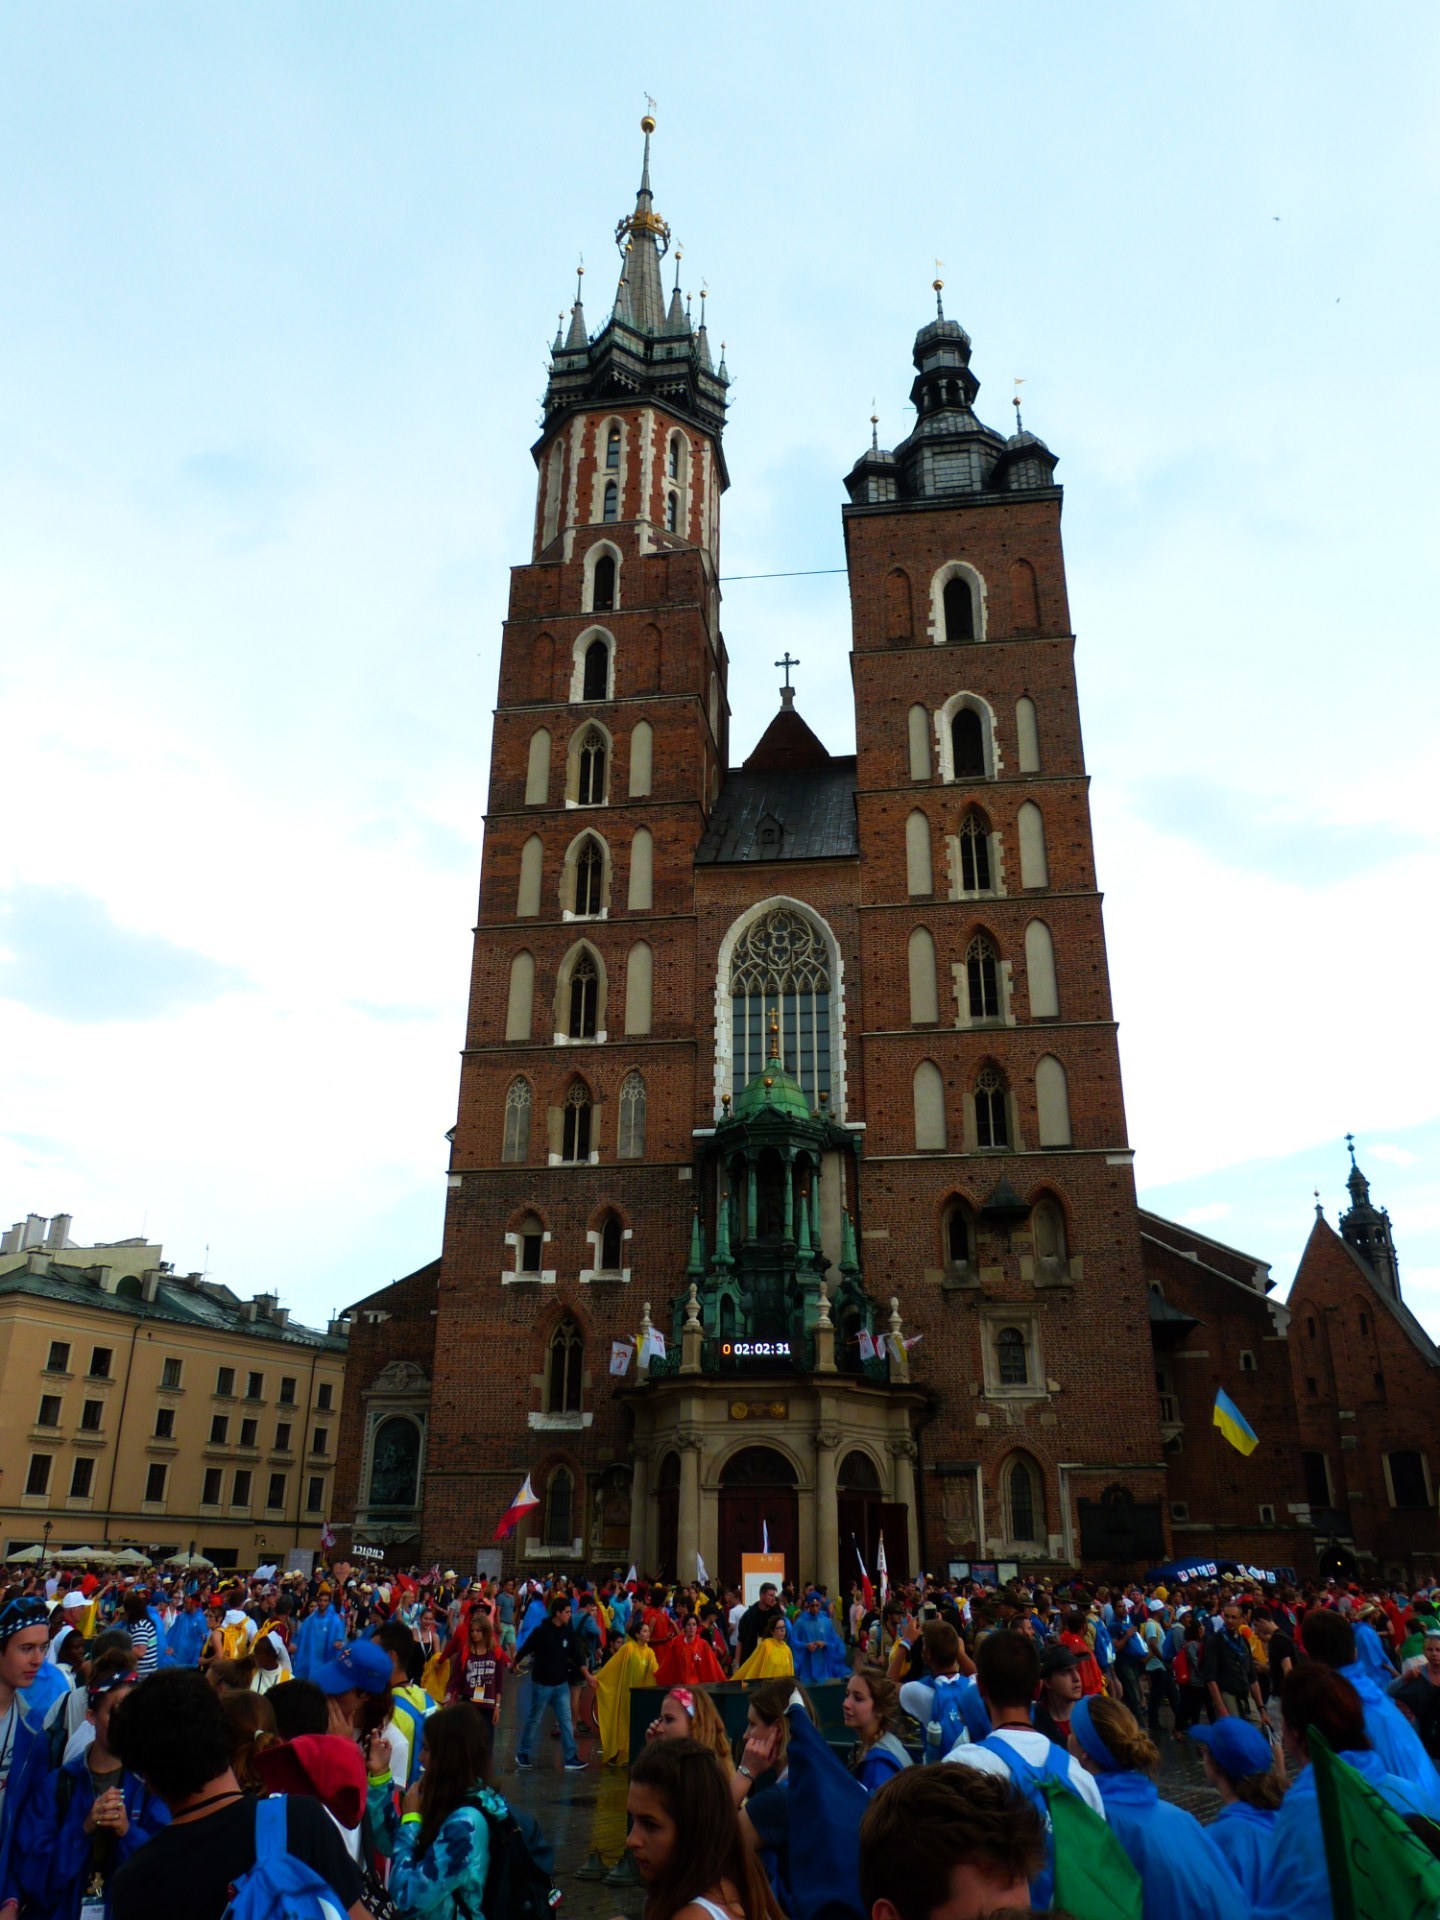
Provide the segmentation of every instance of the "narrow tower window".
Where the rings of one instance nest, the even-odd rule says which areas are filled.
[[[622,439],[621,428],[617,425],[612,425],[608,430],[605,459],[606,470],[614,471],[619,469]]]
[[[969,1013],[972,1021],[996,1019],[1001,1015],[997,959],[994,947],[983,935],[977,935],[967,947],[966,960]]]
[[[986,766],[983,725],[980,714],[970,707],[962,707],[954,714],[951,724],[952,750],[954,773],[957,780],[969,777],[986,777]]]
[[[571,1163],[588,1161],[591,1150],[592,1105],[588,1091],[582,1083],[576,1081],[568,1093],[564,1109],[562,1137],[562,1159]]]
[[[1003,1386],[1023,1386],[1028,1384],[1027,1342],[1021,1328],[1009,1326],[1001,1329],[996,1336],[996,1354],[999,1383]]]
[[[618,519],[618,486],[613,480],[607,482],[604,488],[602,518],[605,523],[615,523]]]
[[[682,472],[682,443],[679,436],[673,436],[670,442],[669,451],[668,474],[671,479],[680,480]]]
[[[522,1078],[517,1078],[507,1091],[502,1152],[502,1160],[507,1163],[522,1163],[529,1159],[530,1124],[532,1097],[529,1082]]]
[[[568,1036],[573,1039],[590,1039],[595,1037],[597,1030],[598,996],[599,980],[597,967],[591,954],[584,952],[576,960],[571,973],[569,996]]]
[[[666,530],[672,534],[678,533],[679,523],[679,498],[676,492],[670,491],[667,498],[666,515]]]
[[[575,913],[582,918],[600,914],[603,901],[604,859],[601,848],[593,838],[587,837],[580,847],[575,863]]]
[[[631,1072],[622,1084],[619,1097],[618,1158],[635,1159],[644,1158],[647,1098],[644,1079],[638,1072]]]
[[[991,868],[989,846],[989,835],[979,815],[973,811],[966,815],[960,829],[959,840],[962,891],[966,893],[987,892],[991,889]]]
[[[586,647],[582,683],[582,699],[586,701],[603,701],[609,697],[609,675],[610,661],[609,648],[605,640],[597,637]]]
[[[961,576],[955,576],[946,582],[943,592],[943,612],[946,644],[975,640],[974,600],[970,582]]]
[[[974,1095],[977,1145],[981,1148],[1006,1148],[1009,1144],[1006,1087],[995,1066],[989,1065],[982,1068],[976,1079]]]
[[[605,798],[607,749],[605,739],[596,728],[591,727],[580,744],[579,759],[578,801],[582,805],[602,805]]]
[[[600,1240],[600,1267],[604,1272],[617,1272],[622,1269],[623,1229],[618,1217],[612,1213],[606,1216],[602,1226]]]
[[[597,611],[613,610],[615,603],[616,565],[613,555],[603,553],[596,562],[593,579],[592,610]]]
[[[572,1413],[581,1411],[581,1400],[583,1357],[583,1336],[574,1321],[566,1318],[557,1325],[550,1341],[548,1377],[548,1411],[552,1413]]]

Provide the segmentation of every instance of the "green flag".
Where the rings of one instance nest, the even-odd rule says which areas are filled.
[[[1335,1754],[1318,1730],[1311,1726],[1307,1736],[1315,1778],[1335,1920],[1431,1920],[1440,1910],[1440,1860],[1356,1770]]]
[[[1143,1920],[1143,1894],[1140,1876],[1111,1827],[1074,1793],[1054,1779],[1041,1776],[1054,1838],[1054,1907],[1080,1920]]]

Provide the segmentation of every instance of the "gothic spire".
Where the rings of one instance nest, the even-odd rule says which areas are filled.
[[[639,332],[654,335],[666,330],[667,315],[659,265],[670,244],[670,228],[654,211],[649,169],[651,136],[657,123],[648,112],[640,123],[645,136],[642,174],[634,212],[616,226],[616,241],[623,259],[614,312],[615,319]]]
[[[1346,1183],[1351,1199],[1351,1207],[1339,1217],[1340,1234],[1371,1270],[1382,1287],[1398,1300],[1400,1296],[1398,1263],[1388,1211],[1376,1208],[1371,1201],[1369,1183],[1356,1161],[1353,1135],[1347,1134],[1346,1141],[1352,1166]]]

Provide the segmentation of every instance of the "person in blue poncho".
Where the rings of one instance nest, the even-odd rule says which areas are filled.
[[[1341,1759],[1356,1770],[1403,1817],[1419,1814],[1435,1817],[1435,1802],[1417,1791],[1412,1783],[1389,1772],[1369,1743],[1362,1700],[1350,1682],[1328,1668],[1312,1661],[1289,1674],[1281,1696],[1283,1736],[1287,1752],[1304,1768],[1286,1794],[1277,1817],[1271,1862],[1254,1909],[1254,1920],[1335,1920],[1315,1780],[1309,1761],[1308,1730],[1317,1729]]]
[[[543,1595],[538,1588],[533,1591],[516,1634],[516,1641],[513,1658],[517,1661],[525,1657],[526,1642],[532,1633],[549,1618],[549,1608]]]
[[[1356,1656],[1355,1633],[1348,1621],[1336,1609],[1320,1608],[1307,1612],[1302,1629],[1303,1646],[1309,1659],[1336,1671],[1353,1686],[1361,1702],[1368,1744],[1386,1771],[1410,1782],[1421,1796],[1432,1802],[1440,1800],[1440,1776],[1413,1727]]]
[[[1249,1722],[1228,1715],[1215,1723],[1193,1727],[1190,1737],[1203,1748],[1206,1781],[1219,1793],[1222,1803],[1219,1814],[1207,1830],[1252,1902],[1257,1897],[1273,1855],[1276,1820],[1285,1789],[1275,1773],[1273,1751],[1268,1737]]]
[[[823,1607],[820,1594],[812,1588],[806,1595],[803,1608],[791,1626],[791,1643],[797,1679],[805,1685],[842,1678],[846,1670],[845,1649],[833,1621]]]
[[[1103,1695],[1078,1700],[1071,1713],[1071,1753],[1095,1779],[1108,1820],[1142,1879],[1144,1920],[1244,1920],[1251,1906],[1229,1864],[1197,1820],[1185,1810],[1161,1800],[1153,1775],[1159,1764],[1158,1750],[1128,1708]]]
[[[344,1619],[332,1604],[330,1588],[321,1587],[318,1608],[304,1620],[299,1630],[292,1662],[295,1678],[312,1679],[315,1672],[333,1657],[336,1642],[346,1638]]]
[[[201,1653],[209,1633],[209,1626],[197,1593],[190,1592],[185,1595],[182,1607],[173,1620],[166,1636],[162,1664],[198,1667]]]

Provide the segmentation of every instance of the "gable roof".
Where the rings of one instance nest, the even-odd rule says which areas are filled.
[[[857,773],[855,756],[826,756],[822,762],[778,767],[747,766],[729,772],[694,857],[697,865],[858,857],[859,848],[855,801]]]
[[[1317,1209],[1316,1218],[1302,1255],[1291,1290],[1291,1300],[1302,1283],[1307,1260],[1317,1243],[1331,1243],[1341,1251],[1374,1295],[1394,1318],[1426,1363],[1440,1370],[1440,1350],[1405,1303],[1390,1292],[1353,1246],[1331,1227],[1328,1221]]]

